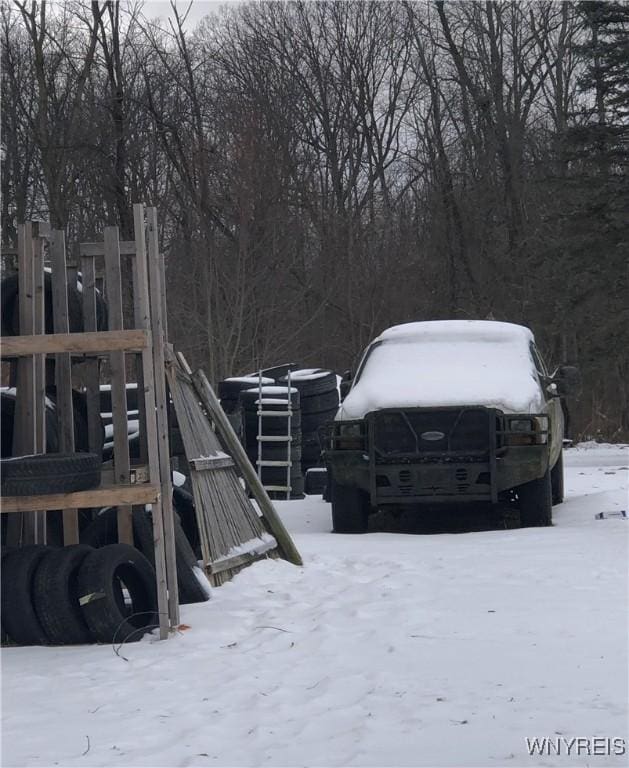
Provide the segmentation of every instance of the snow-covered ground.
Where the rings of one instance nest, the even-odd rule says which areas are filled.
[[[529,757],[525,737],[561,739],[603,737],[627,739],[628,663],[627,633],[629,521],[616,517],[596,521],[595,513],[628,509],[627,488],[628,447],[586,445],[566,452],[567,501],[555,509],[555,527],[544,529],[496,530],[415,535],[386,532],[357,536],[331,536],[330,508],[318,497],[278,504],[306,564],[300,569],[281,561],[260,561],[214,592],[210,603],[182,607],[182,620],[188,627],[168,642],[145,641],[124,646],[122,659],[109,646],[2,649],[2,766],[481,766],[628,765],[627,755],[588,755],[582,741],[579,756],[560,742],[561,755]],[[600,741],[597,751],[616,751]]]

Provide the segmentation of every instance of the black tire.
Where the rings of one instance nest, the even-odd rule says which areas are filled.
[[[195,555],[176,515],[175,516],[174,523],[178,593],[180,604],[190,604],[208,601],[209,595],[207,590],[202,587],[193,569],[198,568],[198,563]],[[154,564],[154,547],[153,528],[151,512],[139,507],[133,511],[133,518],[134,536],[138,543],[138,547],[151,563]]]
[[[366,533],[368,528],[369,504],[367,493],[357,487],[340,485],[331,478],[331,492],[332,510],[333,532],[345,534],[359,534]]]
[[[563,457],[563,450],[561,450],[557,461],[551,471],[551,478],[552,500],[553,505],[561,504],[564,500],[564,480]]]
[[[337,391],[337,378],[334,372],[321,369],[312,369],[312,378],[301,377],[302,371],[297,371],[291,372],[291,386],[298,389],[302,398],[307,398],[329,392],[333,390]],[[283,376],[277,381],[285,385],[287,382],[287,376]]]
[[[243,444],[247,450],[257,454],[258,450],[258,432],[257,429],[255,431],[251,430],[245,434]],[[301,442],[302,436],[301,431],[298,427],[297,429],[291,429],[292,445],[301,447]],[[264,432],[264,437],[284,437],[287,432]],[[272,441],[266,441],[264,445],[270,445]],[[276,445],[280,445],[279,441]]]
[[[4,626],[3,616],[0,610],[0,644],[4,645],[9,644],[11,640]],[[15,547],[6,546],[2,544],[0,552],[0,564],[4,559],[9,553],[15,550]],[[0,569],[2,573],[2,576],[4,576],[4,572],[0,565]],[[5,516],[1,516],[4,518]]]
[[[337,408],[327,411],[305,415],[302,415],[302,429],[304,433],[318,432],[319,428],[328,423],[333,422],[337,412]]]
[[[194,552],[197,559],[201,559],[200,543],[200,537],[197,520],[193,495],[184,489],[179,487],[173,487],[173,506],[179,516],[181,522],[181,526]]]
[[[335,389],[329,392],[317,395],[305,397],[303,395],[300,402],[303,416],[306,417],[313,414],[324,412],[337,411],[339,406],[339,392]]]
[[[139,640],[145,632],[158,626],[156,579],[155,570],[146,557],[137,548],[124,544],[113,544],[99,549],[95,549],[86,556],[79,570],[77,579],[81,609],[93,638],[99,643],[127,642]],[[124,598],[123,587],[127,590],[128,602]]]
[[[220,400],[232,400],[237,401],[239,393],[243,390],[250,389],[257,386],[259,381],[258,377],[251,376],[247,377],[231,377],[218,383],[218,389],[217,393]],[[276,381],[272,378],[262,376],[262,386],[273,386]]]
[[[272,435],[275,434],[287,434],[287,416],[262,416],[262,427],[264,434]],[[251,412],[245,411],[244,416],[245,434],[253,434],[257,436],[259,427],[258,416],[255,411]],[[302,415],[300,409],[295,409],[291,416],[291,434],[301,429]],[[275,411],[280,410],[275,407]],[[270,407],[269,410],[274,411]]]
[[[287,457],[286,443],[279,444],[274,443],[272,448],[270,444],[263,444],[262,456],[262,460],[277,461],[285,461]],[[290,455],[293,466],[301,464],[302,454],[301,445],[294,441],[291,445]],[[255,466],[258,459],[257,444],[255,447],[247,450],[247,456]]]
[[[10,551],[2,560],[2,574],[1,596],[2,624],[9,637],[16,643],[22,645],[46,645],[48,641],[47,636],[38,618],[33,605],[32,594],[33,581],[37,570],[44,559],[55,550],[41,545],[30,545]]]
[[[131,382],[126,384],[126,399],[127,411],[138,411],[138,404],[137,383]],[[111,393],[111,388],[100,388],[100,411],[106,413],[111,413],[113,409]]]
[[[322,495],[328,482],[327,470],[324,467],[319,469],[309,469],[305,475],[304,490],[306,495]]]
[[[546,526],[552,526],[552,498],[551,475],[550,469],[547,470],[543,477],[529,482],[517,488],[520,510],[521,525],[525,527]]]
[[[260,399],[260,393],[258,388],[242,390],[239,394],[239,401],[246,410],[255,412],[257,409],[257,400]],[[276,401],[274,400],[288,401],[289,395],[287,387],[277,386],[266,386],[262,388],[262,399],[267,400]],[[296,388],[292,388],[290,395],[291,404],[294,409],[300,406],[299,392]],[[275,409],[273,410],[283,409],[280,404],[271,402],[265,405],[271,406],[268,410]]]
[[[58,645],[92,643],[92,636],[79,605],[79,595],[77,581],[78,572],[85,558],[94,549],[85,545],[77,545],[64,547],[53,551],[42,560],[35,574],[32,589],[32,599],[36,614],[49,642]]]
[[[97,455],[89,453],[81,453],[63,454],[59,453],[38,455],[2,460],[0,466],[2,474],[1,489],[1,496],[23,496],[43,494],[65,493],[93,488],[100,484],[101,460]]]

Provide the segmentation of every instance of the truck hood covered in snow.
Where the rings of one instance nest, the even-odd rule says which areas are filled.
[[[496,408],[508,413],[538,413],[544,410],[544,400],[530,351],[533,336],[530,330],[522,326],[492,321],[429,321],[396,326],[387,330],[369,345],[358,368],[354,385],[339,409],[337,420],[361,419],[370,411],[400,407],[430,407],[476,405]]]

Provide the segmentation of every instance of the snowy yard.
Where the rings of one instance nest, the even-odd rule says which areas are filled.
[[[555,527],[420,535],[382,532],[359,536],[330,535],[330,509],[318,496],[278,505],[305,559],[304,569],[279,561],[259,562],[213,593],[211,602],[182,608],[182,621],[190,627],[163,644],[150,639],[123,647],[124,660],[108,646],[2,649],[2,766],[448,766],[627,765],[627,756],[529,756],[524,738],[627,737],[627,575],[629,522],[618,518],[595,520],[596,512],[627,509],[628,447],[585,446],[566,451],[567,501],[555,509]]]

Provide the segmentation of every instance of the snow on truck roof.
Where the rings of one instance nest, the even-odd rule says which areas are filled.
[[[448,320],[446,321],[431,321],[415,322],[397,325],[386,330],[372,342],[395,340],[445,341],[449,339],[461,341],[524,341],[528,344],[533,341],[533,334],[527,327],[511,323],[486,320]]]
[[[353,386],[339,409],[336,419],[360,419],[373,410],[402,407],[428,407],[477,405],[496,408],[511,413],[539,412],[544,406],[544,400],[530,351],[533,335],[529,329],[519,325],[501,322],[456,320],[409,323],[387,329],[370,344],[359,366]]]

